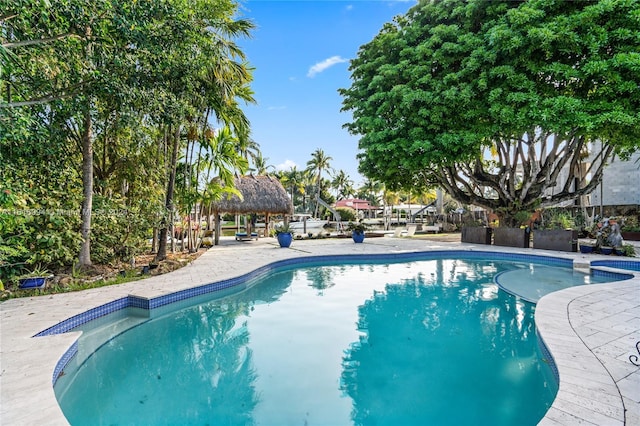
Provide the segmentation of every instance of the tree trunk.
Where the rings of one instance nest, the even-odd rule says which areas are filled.
[[[158,240],[158,229],[157,227],[153,227],[153,233],[151,247],[151,253],[155,253],[157,252]]]
[[[92,123],[90,105],[90,100],[88,100],[85,112],[84,123],[84,128],[82,140],[82,154],[83,160],[82,167],[83,197],[81,213],[81,231],[82,243],[79,255],[79,263],[80,267],[92,265],[90,253],[91,237],[92,202],[93,188],[93,157],[92,134]]]
[[[168,214],[168,220],[172,222],[173,202],[173,196],[175,184],[176,170],[178,153],[180,138],[180,126],[176,124],[173,140],[172,154],[170,168],[171,166],[167,188],[165,205],[165,209]],[[168,228],[167,219],[161,224],[158,250],[154,260],[156,262],[167,259],[167,234]]]
[[[214,245],[219,245],[221,227],[220,218],[218,211],[214,211],[214,234],[215,232],[214,239]]]

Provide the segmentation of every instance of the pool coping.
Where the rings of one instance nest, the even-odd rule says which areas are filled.
[[[469,244],[437,242],[418,238],[383,238],[369,239],[363,244],[354,244],[349,239],[295,241],[291,249],[280,249],[274,238],[263,238],[259,241],[239,242],[230,239],[209,250],[192,264],[171,273],[135,282],[72,293],[9,300],[0,304],[0,424],[63,424],[67,423],[57,403],[51,383],[56,365],[78,338],[78,331],[35,338],[30,337],[71,317],[120,299],[134,296],[146,299],[161,298],[173,293],[216,282],[232,279],[278,261],[320,256],[403,254],[420,251],[443,250],[488,251],[570,259],[578,266],[588,264],[591,260],[610,259],[610,256],[585,255],[578,253],[563,253],[531,249],[517,249]],[[596,424],[640,424],[640,370],[627,359],[635,349],[635,340],[640,339],[640,273],[635,273],[633,279],[621,282],[571,288],[546,296],[540,300],[536,309],[536,324],[543,340],[554,358],[560,378],[559,392],[551,408],[540,424],[574,424],[579,421]],[[597,267],[606,271],[608,267]]]

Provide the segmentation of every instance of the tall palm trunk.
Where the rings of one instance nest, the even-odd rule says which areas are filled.
[[[318,200],[320,199],[321,195],[321,173],[322,169],[318,169],[317,188],[316,199],[316,203],[315,208],[314,217],[317,218],[319,213],[319,208],[320,204]]]
[[[175,184],[177,162],[180,137],[180,126],[176,125],[173,137],[173,143],[171,161],[170,165],[171,169],[168,180],[165,205],[165,209],[169,217],[162,223],[160,231],[158,251],[154,259],[156,262],[166,259],[167,255],[167,245],[168,223],[166,222],[172,223],[174,205],[173,200]]]
[[[82,166],[83,198],[81,212],[81,231],[82,243],[79,255],[79,266],[89,266],[92,264],[90,255],[91,237],[92,204],[93,186],[93,157],[92,132],[91,103],[89,98],[84,115],[84,126],[82,140],[82,157],[83,161]]]

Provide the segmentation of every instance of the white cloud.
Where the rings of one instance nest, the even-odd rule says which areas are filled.
[[[296,163],[291,160],[286,159],[285,162],[275,166],[277,171],[287,171],[293,168],[294,167],[296,167]]]
[[[336,55],[326,59],[323,61],[317,63],[310,68],[306,76],[312,78],[317,74],[322,72],[332,66],[341,63],[347,62],[349,60]]]

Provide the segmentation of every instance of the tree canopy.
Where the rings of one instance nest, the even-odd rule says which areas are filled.
[[[254,102],[250,88],[253,73],[235,39],[249,36],[254,24],[238,16],[238,4],[233,0],[202,0],[194,2],[181,0],[73,0],[54,2],[35,0],[0,0],[0,191],[6,196],[0,197],[0,247],[0,276],[14,276],[23,269],[38,265],[51,268],[70,265],[74,256],[83,267],[92,264],[92,258],[101,263],[128,259],[145,248],[149,238],[161,231],[159,257],[165,257],[167,235],[172,229],[175,211],[187,215],[195,204],[204,205],[222,192],[213,187],[213,173],[232,184],[234,172],[243,173],[249,165],[239,152],[249,139],[249,123],[242,111],[239,102]]]
[[[513,218],[518,211],[530,211],[537,207],[556,204],[591,192],[600,180],[603,167],[613,154],[624,156],[638,149],[640,138],[640,30],[640,2],[636,0],[608,0],[579,2],[542,0],[520,1],[423,1],[385,26],[373,40],[360,48],[358,55],[351,63],[352,86],[339,91],[343,97],[343,110],[352,112],[353,120],[344,126],[353,134],[360,136],[359,171],[369,178],[381,181],[390,189],[439,186],[459,201],[492,209],[506,218]]]

